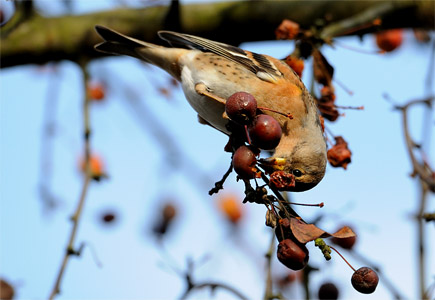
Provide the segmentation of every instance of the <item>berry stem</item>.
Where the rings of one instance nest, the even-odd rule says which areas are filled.
[[[303,206],[319,207],[322,208],[324,206],[324,202],[319,203],[315,204],[298,203],[293,202],[289,202],[289,204]]]
[[[246,125],[244,125],[245,132],[248,144],[251,145],[251,141],[248,131],[248,126]]]
[[[364,110],[364,106],[344,106],[334,105],[335,108],[346,109]]]
[[[329,245],[329,247],[337,253],[348,265],[354,272],[356,271],[354,267],[349,263],[339,251],[332,246]]]

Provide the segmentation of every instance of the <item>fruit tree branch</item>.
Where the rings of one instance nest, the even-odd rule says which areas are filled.
[[[205,3],[166,7],[160,6],[137,9],[129,8],[119,8],[111,10],[80,15],[66,15],[59,17],[45,17],[34,12],[11,29],[7,22],[0,30],[1,40],[0,47],[2,68],[28,64],[43,64],[51,61],[68,60],[76,62],[101,56],[92,47],[100,41],[94,30],[95,24],[105,25],[131,36],[151,42],[160,43],[155,32],[162,29],[169,29],[197,35],[235,45],[248,41],[275,40],[274,31],[284,18],[290,19],[300,24],[302,28],[308,28],[318,20],[324,20],[329,26],[328,37],[349,33],[347,26],[353,26],[352,22],[348,23],[338,23],[362,12],[383,5],[381,28],[405,27],[434,29],[435,4],[432,0],[358,1],[308,1],[299,0],[279,1],[246,1]],[[372,27],[354,31],[350,34],[356,35],[373,32],[380,29]],[[331,26],[336,23],[338,27]],[[177,14],[174,10],[179,10]]]

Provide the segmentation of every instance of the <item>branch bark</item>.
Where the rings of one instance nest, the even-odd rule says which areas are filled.
[[[131,36],[151,42],[160,43],[156,34],[158,30],[169,29],[201,36],[235,45],[248,41],[275,40],[274,31],[283,19],[287,18],[298,22],[302,28],[308,28],[318,20],[327,18],[329,23],[334,23],[348,19],[355,15],[382,5],[388,8],[382,17],[382,28],[406,27],[434,29],[435,11],[435,2],[430,0],[356,1],[309,1],[299,0],[277,1],[246,1],[182,5],[178,14],[174,10],[174,6],[168,7],[159,6],[140,9],[124,8],[75,16],[45,17],[35,13],[12,28],[8,28],[7,23],[1,30],[1,68],[30,64],[43,64],[53,61],[65,60],[78,61],[100,57],[102,55],[95,52],[93,46],[100,41],[94,30],[95,24],[105,25]],[[371,28],[352,32],[353,35],[369,33],[380,28]],[[344,35],[346,31],[332,30],[334,36]],[[180,20],[173,20],[178,15]]]

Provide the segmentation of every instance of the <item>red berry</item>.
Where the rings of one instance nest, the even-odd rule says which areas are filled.
[[[260,114],[255,117],[253,123],[249,127],[248,132],[253,144],[258,147],[262,149],[269,150],[273,149],[279,144],[282,134],[282,130],[280,125],[276,119],[271,116],[264,114]]]
[[[89,84],[88,87],[88,92],[90,99],[98,101],[103,100],[105,96],[105,89],[103,84],[99,83],[95,83],[93,84]]]
[[[249,124],[256,114],[257,106],[257,102],[255,98],[251,94],[244,92],[237,92],[228,98],[225,105],[225,110],[229,118],[235,122],[242,124],[242,125]]]
[[[378,276],[375,271],[370,268],[366,267],[363,267],[354,272],[352,276],[351,281],[352,285],[355,289],[361,293],[368,294],[373,293],[375,290],[377,286],[379,280]]]
[[[318,292],[318,297],[320,300],[327,299],[333,300],[334,299],[338,299],[339,293],[339,291],[337,287],[332,283],[330,283],[328,282],[321,285]]]
[[[256,156],[250,148],[246,146],[240,146],[235,152],[233,156],[232,162],[234,169],[240,178],[247,179],[252,179],[256,177],[257,169],[255,165],[257,161]]]
[[[376,42],[379,48],[387,52],[390,52],[394,50],[399,47],[402,43],[403,39],[403,30],[401,29],[391,29],[393,30],[388,30],[380,32],[376,34]]]
[[[284,239],[279,243],[277,253],[277,257],[280,262],[289,268],[293,270],[300,270],[304,268],[307,264],[309,259],[309,255],[308,250],[304,244],[298,243],[290,239]]]

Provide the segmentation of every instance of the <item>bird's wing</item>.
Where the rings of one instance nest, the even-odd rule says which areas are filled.
[[[210,52],[240,64],[258,76],[260,79],[271,82],[276,82],[278,78],[283,77],[283,75],[277,68],[272,61],[269,60],[266,56],[259,54],[243,50],[237,47],[195,36],[168,31],[159,31],[158,33],[161,38],[167,41],[172,45],[183,46],[192,49],[196,49],[205,52]]]

